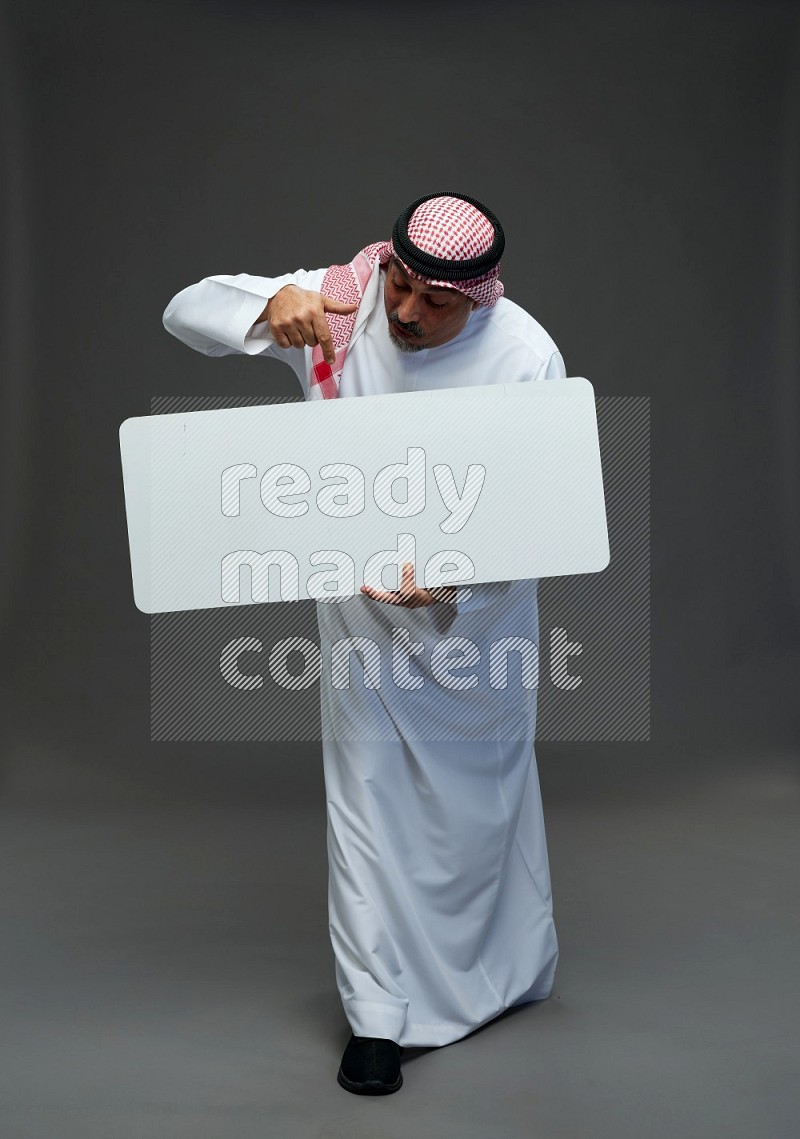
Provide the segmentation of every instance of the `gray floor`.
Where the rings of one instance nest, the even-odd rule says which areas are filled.
[[[57,746],[18,737],[4,772],[0,875],[5,916],[0,969],[3,1050],[0,1131],[4,1139],[251,1139],[258,1136],[480,1139],[608,1137],[786,1137],[798,1135],[797,765],[790,754],[719,756],[655,753],[653,745],[543,746],[539,750],[561,957],[552,999],[517,1009],[453,1046],[408,1054],[400,1094],[371,1100],[340,1090],[334,1077],[348,1032],[336,993],[325,911],[324,798],[316,749],[291,748],[288,761],[260,759],[258,749],[130,744],[105,767],[81,758],[80,733]]]

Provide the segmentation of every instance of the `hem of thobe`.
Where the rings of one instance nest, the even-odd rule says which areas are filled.
[[[345,1012],[353,1034],[362,1037],[370,1037],[393,1040],[398,1043],[403,1043],[400,1039],[405,1029],[407,1010],[406,1005],[391,1005],[379,1002],[359,1000],[350,1000],[345,1003]]]
[[[354,1000],[345,1003],[345,1012],[353,1034],[359,1036],[393,1040],[403,1047],[441,1047],[462,1039],[496,1019],[511,1008],[518,1005],[547,1000],[552,994],[555,965],[546,979],[527,989],[480,1020],[470,1024],[436,1024],[408,1021],[406,1010],[401,1006],[392,1006],[377,1002]]]

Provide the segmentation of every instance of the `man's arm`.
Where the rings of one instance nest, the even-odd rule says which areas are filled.
[[[294,273],[271,278],[243,274],[211,276],[189,286],[174,296],[165,309],[162,319],[165,329],[188,346],[208,356],[218,356],[239,353],[251,355],[262,354],[279,355],[281,346],[277,344],[268,327],[261,319],[270,300],[287,285],[294,284],[303,289],[321,285],[325,270],[310,271],[300,270]]]

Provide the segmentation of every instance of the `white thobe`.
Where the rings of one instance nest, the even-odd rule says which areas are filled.
[[[329,924],[337,984],[348,1021],[355,1035],[390,1038],[405,1046],[441,1046],[461,1038],[513,1005],[550,996],[558,956],[542,806],[534,748],[537,676],[523,678],[522,654],[509,653],[505,687],[489,679],[490,644],[502,637],[525,638],[538,645],[537,581],[521,580],[459,587],[457,606],[441,603],[410,610],[360,594],[337,603],[319,602],[322,744],[327,810]],[[507,299],[473,310],[463,331],[446,345],[406,354],[390,342],[382,295],[385,271],[376,266],[361,303],[341,379],[339,398],[447,387],[523,382],[565,376],[564,362],[551,338],[531,316]],[[237,353],[278,357],[291,365],[309,399],[311,349],[279,349],[266,322],[254,324],[271,296],[288,283],[319,291],[325,269],[267,278],[245,274],[211,276],[175,295],[164,313],[165,328],[187,345],[211,357]],[[335,688],[331,675],[332,645],[348,638],[368,638],[380,647],[380,684],[367,686],[367,654],[350,653],[350,687]],[[430,657],[445,635],[473,642],[466,679],[437,671]],[[392,672],[392,650],[399,639],[416,647],[399,673]]]

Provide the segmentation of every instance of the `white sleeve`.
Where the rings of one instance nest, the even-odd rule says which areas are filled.
[[[301,270],[274,278],[244,274],[210,276],[184,289],[173,297],[163,313],[162,321],[166,330],[189,347],[206,355],[214,357],[233,354],[268,355],[281,359],[291,366],[306,387],[306,362],[304,349],[281,348],[276,344],[266,321],[255,324],[270,298],[286,285],[295,284],[302,288],[318,290],[321,285],[325,269],[311,271]]]

